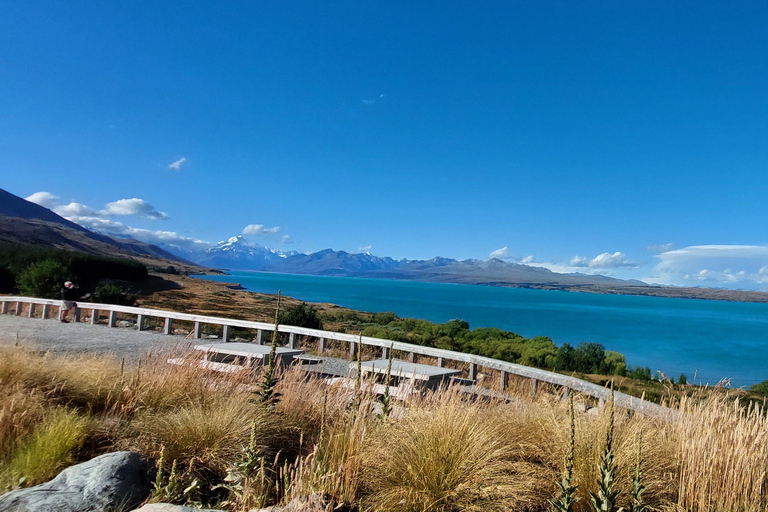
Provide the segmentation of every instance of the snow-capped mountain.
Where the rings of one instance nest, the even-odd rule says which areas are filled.
[[[248,270],[261,270],[275,263],[298,253],[294,251],[284,252],[247,241],[243,236],[235,236],[217,244],[202,253],[186,256],[199,265],[217,268]]]

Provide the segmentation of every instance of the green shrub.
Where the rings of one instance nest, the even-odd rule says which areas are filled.
[[[768,396],[768,380],[762,382],[752,385],[749,389],[750,391],[763,395]]]
[[[59,262],[51,259],[47,259],[30,265],[23,271],[19,275],[17,279],[17,287],[22,295],[52,299],[56,299],[60,298],[61,289],[65,281],[70,280],[70,275],[66,267]]]
[[[302,303],[280,313],[278,320],[279,324],[290,325],[315,329],[322,329],[323,325],[316,309],[312,306],[306,303]]]
[[[95,302],[99,303],[132,306],[135,304],[136,296],[130,292],[128,287],[110,283],[106,283],[97,286],[92,295]]]

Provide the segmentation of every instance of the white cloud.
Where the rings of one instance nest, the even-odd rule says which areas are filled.
[[[143,199],[135,198],[129,199],[122,199],[107,204],[101,214],[107,216],[119,215],[120,216],[140,216],[154,220],[165,220],[169,216],[164,212],[157,211],[153,206]]]
[[[668,284],[729,287],[759,289],[768,283],[768,246],[748,245],[701,245],[687,247],[662,253],[657,256],[658,262],[655,269]]]
[[[270,228],[266,228],[261,224],[250,224],[243,229],[242,234],[246,235],[265,236],[277,234],[281,228],[277,226]]]
[[[133,238],[140,241],[153,244],[159,243],[172,244],[183,248],[194,249],[206,248],[211,245],[204,241],[182,236],[175,232],[169,231],[151,230],[131,227],[116,221],[99,217],[87,216],[73,216],[68,219],[89,229],[113,236],[120,236]]]
[[[25,198],[26,200],[39,205],[46,208],[50,209],[54,207],[59,204],[59,197],[52,194],[44,191],[33,193],[33,194]]]
[[[369,253],[372,248],[372,246],[370,245],[365,245],[367,246],[362,246],[357,248],[356,253]]]
[[[636,265],[630,261],[628,259],[625,254],[617,251],[612,254],[607,252],[599,255],[594,258],[588,263],[591,268],[605,268],[628,267],[635,267]]]
[[[525,257],[520,260],[520,263],[525,264],[535,263],[535,259],[533,255],[530,255]]]
[[[372,99],[364,99],[362,100],[363,104],[368,105],[372,105],[374,104],[381,99],[385,98],[386,96],[385,94],[381,94],[377,97]]]
[[[74,216],[95,216],[98,214],[93,209],[83,204],[75,202],[72,202],[66,205],[59,205],[54,207],[53,211],[59,215],[66,218]]]
[[[574,267],[579,267],[595,269],[609,269],[623,267],[636,267],[637,265],[630,261],[625,254],[617,251],[613,253],[602,253],[590,260],[584,257],[578,256],[574,256],[570,261],[570,265]]]
[[[673,249],[673,243],[666,243],[664,244],[652,244],[647,246],[647,251],[657,253],[662,253],[667,252]]]
[[[293,241],[289,235],[284,235],[280,238],[280,242],[284,244],[292,244],[293,242]]]
[[[175,170],[179,171],[186,161],[186,157],[183,157],[173,162],[168,165],[168,168],[174,170]]]
[[[574,267],[589,267],[586,257],[574,256],[570,261],[569,264]]]
[[[510,254],[508,246],[505,246],[501,248],[493,251],[489,255],[489,259],[505,259],[509,258]]]

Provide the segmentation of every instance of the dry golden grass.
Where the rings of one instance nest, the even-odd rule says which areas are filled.
[[[764,411],[757,407],[749,406],[745,409],[737,401],[730,403],[720,397],[701,403],[694,403],[690,400],[683,400],[680,408],[683,412],[680,421],[670,429],[679,470],[679,478],[671,484],[677,489],[678,497],[677,504],[685,510],[700,511],[761,511],[768,510],[768,482],[766,478],[768,469],[768,420]]]
[[[430,394],[398,406],[397,413],[384,421],[374,413],[374,399],[363,382],[361,395],[355,400],[350,389],[327,386],[296,368],[284,371],[277,389],[281,399],[273,409],[252,402],[259,375],[216,375],[192,365],[176,366],[166,364],[167,353],[145,358],[140,369],[122,372],[119,363],[109,358],[51,356],[16,347],[0,349],[0,466],[6,487],[27,476],[26,485],[48,478],[65,464],[118,448],[132,447],[153,458],[165,447],[167,460],[176,459],[182,467],[191,459],[211,490],[242,457],[255,424],[256,451],[271,484],[253,489],[255,503],[273,503],[312,493],[325,493],[337,503],[355,507],[362,500],[364,510],[381,511],[521,510],[542,511],[548,508],[546,500],[554,495],[568,441],[568,411],[564,403],[545,393],[531,399],[530,390],[521,385],[512,401],[471,402],[452,389]],[[651,511],[768,511],[768,420],[762,410],[733,402],[720,395],[703,395],[681,401],[678,421],[665,421],[617,411],[614,437],[619,505],[627,506],[635,466],[638,437],[642,434],[643,484],[649,488],[643,496]],[[577,414],[574,482],[578,487],[577,511],[588,511],[588,490],[595,490],[596,469],[608,425],[606,410],[597,415]]]
[[[131,422],[125,435],[129,438],[130,447],[157,458],[163,446],[168,460],[175,460],[186,465],[192,457],[203,466],[224,473],[228,463],[238,456],[243,446],[248,444],[252,426],[256,425],[256,438],[263,453],[270,453],[274,456],[275,448],[288,441],[276,417],[264,408],[248,402],[247,397],[241,394],[198,403],[188,403],[171,410],[167,409],[141,414]]]
[[[368,507],[375,511],[441,511],[518,510],[530,508],[532,495],[536,482],[536,469],[515,457],[512,443],[507,441],[497,405],[476,404],[471,408],[457,392],[445,391],[436,401],[424,402],[410,409],[408,414],[400,420],[386,423],[372,432],[372,439],[364,454],[364,478]]]

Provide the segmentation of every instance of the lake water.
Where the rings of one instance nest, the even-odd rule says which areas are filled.
[[[714,384],[722,378],[730,378],[733,387],[748,385],[768,379],[768,304],[609,295],[482,286],[350,278],[276,274],[252,272],[234,272],[225,276],[200,276],[210,280],[239,283],[250,291],[273,294],[280,290],[285,295],[309,302],[328,302],[354,309],[373,312],[394,311],[398,316],[420,318],[435,322],[445,322],[456,317],[468,321],[471,328],[494,327],[515,332],[527,337],[550,336],[557,345],[564,343],[595,342],[626,355],[628,366],[649,366],[653,372],[659,370],[676,379],[682,371],[691,381],[698,370],[697,382]]]

